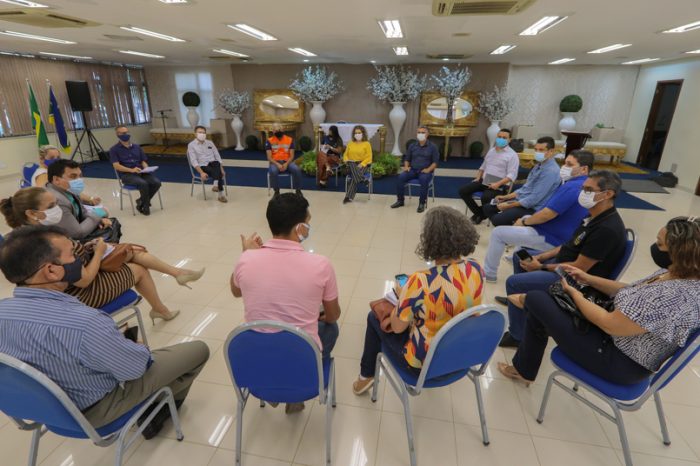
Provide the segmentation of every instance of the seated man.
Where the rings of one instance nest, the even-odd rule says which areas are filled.
[[[579,204],[578,199],[582,186],[593,167],[594,157],[592,153],[585,151],[574,151],[565,159],[565,164],[561,169],[561,177],[564,184],[558,187],[545,206],[531,216],[527,216],[517,220],[513,226],[499,226],[494,229],[489,242],[484,265],[485,274],[488,281],[496,281],[498,267],[502,255],[507,245],[511,245],[539,250],[548,250],[560,245],[569,239],[574,230],[579,226],[581,221],[588,213],[586,209]]]
[[[406,183],[414,179],[418,179],[420,184],[420,190],[419,205],[417,209],[418,214],[425,211],[428,195],[428,189],[439,160],[439,151],[436,145],[428,140],[429,132],[427,126],[420,126],[417,130],[417,141],[410,146],[404,157],[404,161],[403,172],[399,174],[397,184],[397,200],[390,208],[397,208],[404,205],[405,187]]]
[[[554,140],[550,137],[543,137],[538,139],[535,148],[535,158],[536,164],[531,170],[524,185],[518,190],[510,194],[496,196],[497,205],[482,204],[484,213],[491,221],[494,226],[511,225],[519,218],[525,215],[531,214],[543,208],[555,190],[561,184],[558,165],[554,159],[556,153]]]
[[[161,186],[161,181],[151,173],[141,173],[142,169],[148,168],[147,158],[140,146],[130,142],[130,135],[126,126],[117,126],[115,129],[119,142],[110,148],[110,161],[114,167],[124,184],[136,186],[140,192],[140,196],[136,203],[137,210],[144,215],[150,215],[151,198],[157,193]]]
[[[470,183],[460,188],[459,194],[473,215],[471,219],[474,224],[480,224],[486,217],[482,206],[488,206],[495,197],[505,193],[509,185],[517,179],[519,167],[519,155],[508,145],[512,133],[507,129],[501,129],[497,134],[495,145],[487,153],[475,179]],[[475,192],[483,192],[480,207],[473,198]]]
[[[7,236],[0,246],[0,268],[8,281],[17,285],[11,298],[0,300],[0,351],[23,361],[45,374],[61,388],[96,428],[106,425],[128,412],[165,385],[171,388],[178,407],[185,400],[191,385],[209,357],[208,345],[195,341],[162,348],[151,352],[148,348],[124,338],[110,316],[99,310],[86,306],[73,297],[62,292],[81,277],[81,266],[73,254],[73,244],[58,227],[50,226],[24,226],[16,229]],[[149,440],[159,432],[170,413],[167,407],[160,411],[142,433]]]
[[[61,227],[70,238],[78,240],[83,240],[95,235],[97,230],[112,226],[112,221],[108,218],[103,218],[96,212],[84,204],[79,197],[82,192],[84,184],[80,167],[77,162],[66,159],[60,159],[49,166],[48,171],[49,182],[45,188],[55,196],[62,211],[61,221],[56,226]]]
[[[244,297],[244,321],[271,320],[293,324],[308,333],[318,345],[324,359],[329,358],[339,333],[337,322],[340,315],[336,277],[331,262],[323,256],[306,252],[300,243],[308,237],[310,232],[308,202],[301,196],[291,193],[285,193],[269,200],[266,215],[273,238],[264,243],[256,233],[247,238],[242,237],[243,252],[231,278],[230,285],[234,297]],[[303,410],[303,403],[287,404],[287,413]]]
[[[211,189],[215,192],[218,192],[218,201],[225,203],[228,201],[225,194],[223,178],[225,174],[220,155],[214,143],[206,138],[206,128],[203,126],[195,126],[195,139],[188,144],[187,155],[190,163],[194,170],[196,170],[203,181],[206,181],[210,177],[218,183]]]
[[[573,233],[568,241],[559,247],[535,255],[531,260],[521,261],[514,254],[513,261],[515,273],[506,280],[506,291],[509,296],[534,290],[548,290],[550,285],[560,278],[553,270],[560,264],[568,264],[594,275],[608,278],[623,258],[626,250],[626,235],[625,226],[614,205],[614,200],[621,189],[621,180],[617,173],[610,171],[593,171],[583,184],[579,196],[579,202],[590,214]],[[501,346],[517,347],[524,334],[525,316],[520,302],[508,302],[509,316],[509,330],[502,339]],[[502,299],[496,299],[503,304]]]
[[[270,183],[275,195],[279,195],[279,173],[290,173],[297,195],[301,195],[301,170],[299,166],[294,163],[294,154],[295,152],[293,139],[289,136],[284,134],[279,123],[274,123],[272,127],[273,134],[266,142],[266,152],[269,163],[269,167],[268,171],[270,179]]]

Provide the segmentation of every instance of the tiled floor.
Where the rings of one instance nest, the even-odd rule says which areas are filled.
[[[221,349],[227,334],[242,320],[242,302],[231,297],[227,281],[240,253],[239,234],[257,232],[269,239],[264,213],[268,197],[265,189],[231,187],[229,204],[219,204],[212,196],[205,202],[199,189],[193,199],[186,184],[164,184],[165,211],[154,208],[151,217],[133,217],[128,209],[119,213],[114,181],[91,179],[87,181],[90,194],[100,194],[123,224],[125,241],[145,244],[150,251],[171,263],[194,268],[207,266],[207,274],[190,290],[178,287],[172,278],[155,275],[159,291],[168,305],[183,312],[175,321],[146,324],[150,342],[154,348],[193,338],[206,341],[213,356],[194,386],[181,414],[185,440],[177,443],[170,425],[154,441],[139,441],[128,453],[128,465],[220,466],[234,463],[235,399]],[[358,371],[368,301],[381,295],[387,279],[399,272],[409,272],[426,265],[414,255],[422,216],[415,213],[415,198],[403,209],[391,210],[392,197],[358,195],[357,202],[342,206],[340,193],[307,192],[312,214],[312,233],[304,247],[332,258],[338,276],[342,309],[341,334],[335,351],[339,401],[333,417],[333,465],[408,465],[406,435],[400,403],[391,389],[383,389],[377,404],[353,395],[349,387]],[[473,389],[466,380],[444,389],[429,390],[412,402],[418,460],[422,466],[475,465],[621,465],[621,451],[614,427],[594,412],[555,389],[545,421],[541,426],[534,419],[551,366],[546,362],[535,385],[528,388],[518,387],[490,368],[483,385],[491,445],[482,446]],[[652,404],[639,413],[625,415],[635,465],[683,465],[700,463],[700,362],[690,365],[663,393],[672,441],[671,447],[662,446]],[[310,402],[302,413],[286,416],[281,408],[260,408],[251,402],[244,415],[244,466],[322,465],[324,456],[323,407]],[[664,208],[667,212],[622,210],[625,222],[641,236],[637,255],[625,279],[638,279],[654,269],[648,250],[660,226],[672,216],[700,213],[700,198],[673,189],[670,194],[634,194]],[[112,449],[100,449],[85,441],[65,440],[49,433],[43,439],[39,456],[42,465],[109,465],[113,462]],[[30,437],[0,415],[0,464],[25,465]],[[504,264],[499,273],[499,283],[487,285],[487,302],[502,291],[509,267]],[[483,260],[490,227],[481,225],[481,240],[474,257]],[[0,179],[0,194],[14,193],[16,180]],[[463,208],[461,201],[439,199],[436,204]],[[507,360],[513,352],[498,350],[493,360]],[[10,295],[11,287],[0,279],[0,296]],[[9,230],[3,223],[0,233]]]

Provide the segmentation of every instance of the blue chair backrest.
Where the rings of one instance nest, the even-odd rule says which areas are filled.
[[[283,331],[272,333],[265,333],[249,329],[236,334],[237,330],[233,330],[225,348],[228,362],[236,386],[241,389],[248,389],[253,396],[266,401],[277,402],[295,402],[306,401],[319,395],[319,374],[316,357],[319,351],[313,349],[315,344],[290,331]],[[258,323],[252,322],[241,327],[255,327]]]
[[[613,270],[610,276],[610,279],[615,280],[619,280],[630,264],[634,256],[637,244],[637,238],[633,229],[626,229],[626,243],[625,252],[622,258],[618,264]]]
[[[28,163],[23,166],[22,171],[22,188],[31,187],[31,179],[36,170],[39,168],[39,165],[35,163],[30,164]]]
[[[503,334],[505,323],[505,317],[496,310],[489,310],[483,314],[464,318],[448,329],[438,341],[433,341],[434,353],[429,366],[426,380],[432,379],[460,371],[467,370],[471,367],[483,364],[489,361],[495,350]],[[460,318],[457,316],[452,319]]]
[[[652,377],[651,385],[662,379],[656,390],[660,390],[666,386],[697,354],[700,349],[700,342],[697,340],[700,335],[700,329],[696,329],[688,338],[684,347],[678,349],[674,355],[666,361],[659,371]],[[677,361],[679,364],[672,368]]]

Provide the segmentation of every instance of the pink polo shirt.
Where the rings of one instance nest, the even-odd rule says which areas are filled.
[[[337,282],[334,270],[328,258],[307,252],[299,243],[287,240],[271,239],[264,243],[262,249],[253,249],[243,252],[234,270],[234,284],[241,290],[244,303],[244,321],[267,320],[280,321],[294,325],[306,331],[322,347],[318,332],[318,319],[321,302],[335,300],[338,296]]]

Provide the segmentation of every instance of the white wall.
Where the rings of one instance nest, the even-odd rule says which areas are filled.
[[[18,176],[23,165],[27,162],[36,162],[38,159],[38,153],[35,135],[0,138],[0,177],[11,176]],[[113,128],[93,129],[93,134],[105,150],[109,150],[109,148],[117,142],[116,136]],[[140,144],[153,142],[149,132],[151,127],[150,125],[128,127],[133,141]],[[73,150],[76,145],[76,140],[72,132],[68,134]],[[57,143],[54,133],[48,133],[49,140],[52,145]],[[84,138],[81,147],[86,152],[88,148],[87,140]],[[77,161],[81,161],[79,155],[77,155]]]
[[[628,149],[626,160],[636,162],[657,83],[659,81],[683,79],[681,91],[667,139],[659,168],[660,171],[671,171],[671,164],[677,164],[676,175],[679,179],[679,187],[694,191],[700,172],[700,132],[697,127],[700,122],[700,59],[674,63],[643,66],[640,72],[633,98],[625,139]]]

